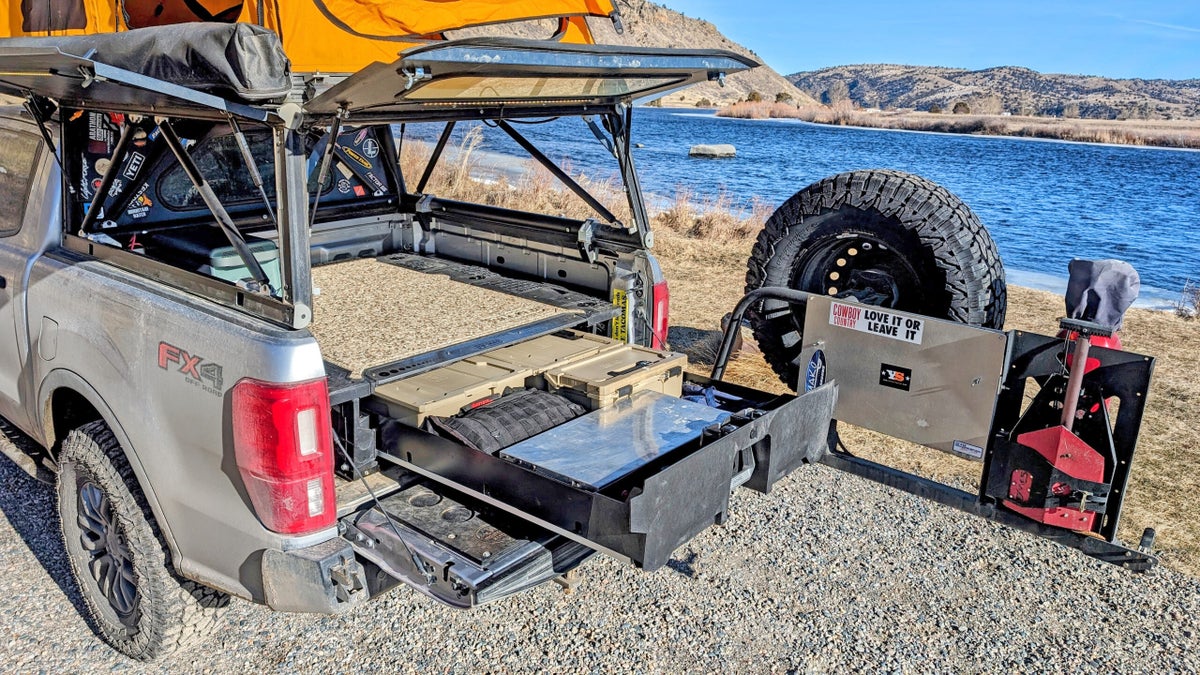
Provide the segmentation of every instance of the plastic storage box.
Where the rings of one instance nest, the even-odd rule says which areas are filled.
[[[651,391],[678,397],[682,394],[683,372],[688,359],[682,354],[655,351],[643,347],[621,343],[614,343],[594,354],[546,369],[543,375],[550,391],[560,394],[590,410],[608,407],[618,400],[643,391]]]
[[[379,386],[375,391],[375,396],[387,406],[389,416],[411,426],[420,426],[428,415],[455,416],[470,405],[501,394],[509,387],[524,388],[526,379],[533,373],[528,369],[493,361],[483,355],[462,360],[440,368]]]
[[[198,272],[236,283],[250,276],[249,271],[232,246],[225,246],[212,251],[206,264],[200,267]],[[263,269],[274,288],[279,288],[281,284],[280,264],[278,257],[278,250],[273,241],[255,240],[247,240],[248,247]]]

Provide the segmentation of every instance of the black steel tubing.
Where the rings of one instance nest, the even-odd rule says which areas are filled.
[[[504,131],[546,169],[597,213],[609,223],[614,225],[620,223],[615,215],[576,181],[508,123],[501,119],[497,119],[495,124]]]
[[[731,351],[745,313],[756,302],[763,299],[776,299],[796,303],[807,302],[812,293],[781,287],[763,287],[746,294],[738,303],[725,330],[720,348],[714,362],[711,379],[719,381],[723,377]]]
[[[159,125],[164,140],[176,157],[184,171],[215,218],[217,224],[224,233],[255,282],[269,289],[269,278],[230,216],[184,147],[169,121],[163,120]]]
[[[417,184],[416,193],[423,193],[450,138],[456,124],[453,120],[447,123],[439,137],[431,154],[425,169]]]
[[[126,150],[133,137],[133,124],[125,124],[122,130],[108,167],[101,179],[101,183],[96,192],[80,226],[80,231],[87,234],[98,217],[110,189],[120,169],[121,161]]]

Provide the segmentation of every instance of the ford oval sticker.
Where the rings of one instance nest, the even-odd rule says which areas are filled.
[[[826,380],[826,359],[822,349],[817,349],[813,354],[808,364],[806,373],[804,389],[807,392],[822,386]]]

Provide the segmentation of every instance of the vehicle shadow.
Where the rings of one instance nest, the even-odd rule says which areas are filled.
[[[32,477],[7,457],[0,455],[0,512],[24,542],[39,563],[82,617],[90,623],[89,614],[69,568],[59,529],[55,486]],[[38,450],[37,443],[11,425],[7,420],[0,418],[0,444]]]

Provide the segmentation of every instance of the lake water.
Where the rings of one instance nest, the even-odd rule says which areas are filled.
[[[922,175],[950,189],[976,212],[996,241],[1011,283],[1050,288],[1065,286],[1067,264],[1072,257],[1124,259],[1141,273],[1144,304],[1162,304],[1177,297],[1187,278],[1200,279],[1200,152],[1007,138],[832,127],[787,120],[733,120],[702,111],[641,108],[634,113],[633,141],[643,145],[634,155],[644,191],[666,197],[683,188],[698,196],[715,197],[722,192],[745,204],[756,196],[775,206],[806,185],[832,174],[855,169],[890,168]],[[567,159],[574,170],[605,176],[616,166],[584,124],[575,118],[519,128],[554,160]],[[702,143],[730,143],[737,147],[736,159],[701,159],[688,157],[689,146]],[[523,154],[510,140],[490,132],[482,149],[507,154]]]

